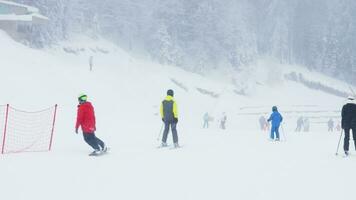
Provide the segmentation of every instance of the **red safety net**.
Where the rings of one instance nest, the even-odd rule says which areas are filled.
[[[2,147],[1,152],[2,154],[7,153],[34,152],[48,151],[51,150],[57,107],[56,105],[50,108],[39,111],[34,112],[30,112],[17,109],[12,107],[8,105],[3,105],[5,106],[0,106],[0,129],[2,136]]]

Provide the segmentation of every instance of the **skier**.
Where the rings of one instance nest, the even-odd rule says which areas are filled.
[[[270,135],[270,139],[273,140],[274,140],[274,132],[276,136],[276,141],[280,141],[279,130],[280,123],[281,123],[283,119],[282,115],[278,112],[278,110],[276,106],[273,106],[272,109],[272,113],[267,121],[269,122],[272,121],[272,126]]]
[[[341,129],[341,127],[340,122],[338,122],[335,128],[336,128],[336,131],[340,131]]]
[[[203,123],[203,128],[209,128],[209,122],[210,118],[208,112],[206,112],[203,117],[204,125]]]
[[[305,132],[309,132],[310,127],[310,123],[309,118],[305,117],[307,118],[304,118],[303,123],[304,128],[303,131]]]
[[[268,131],[270,129],[270,125],[267,121],[267,119],[265,122],[265,126],[264,131]]]
[[[334,126],[334,121],[330,118],[328,122],[328,132],[333,132]]]
[[[300,132],[303,126],[304,122],[303,117],[302,116],[298,118],[297,122],[297,126],[295,130],[296,132]]]
[[[220,122],[220,128],[224,130],[226,129],[226,123],[227,117],[225,112],[223,112],[222,115]]]
[[[98,155],[106,152],[107,148],[103,141],[102,141],[98,138],[95,135],[96,127],[96,123],[95,118],[94,109],[91,103],[87,101],[87,95],[83,94],[81,94],[78,98],[79,103],[77,111],[77,118],[75,128],[76,135],[78,132],[79,127],[81,127],[83,134],[84,139],[86,143],[90,145],[94,150],[90,155]]]
[[[92,54],[89,58],[89,63],[90,71],[92,71],[93,67],[93,57]]]
[[[167,141],[168,133],[171,126],[172,132],[174,145],[175,149],[180,147],[178,143],[178,136],[176,128],[176,126],[178,122],[178,115],[177,104],[174,99],[173,97],[174,95],[174,91],[170,89],[167,91],[167,95],[166,97],[162,102],[160,108],[160,112],[162,120],[163,121],[165,126],[164,129],[161,147],[166,147],[168,146],[166,142]]]
[[[260,128],[263,132],[266,128],[266,120],[264,116],[261,116],[259,119]]]
[[[342,116],[341,122],[341,126],[345,133],[344,142],[344,151],[346,156],[349,155],[349,147],[350,133],[350,129],[352,129],[353,138],[355,146],[355,150],[356,148],[356,105],[354,100],[355,100],[353,96],[349,96],[348,98],[348,102],[342,107],[341,117]]]

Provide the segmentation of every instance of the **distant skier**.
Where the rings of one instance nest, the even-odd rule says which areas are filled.
[[[283,119],[282,115],[278,112],[278,110],[276,106],[273,106],[272,109],[272,113],[267,121],[269,122],[272,121],[272,126],[270,135],[270,139],[273,140],[274,140],[275,137],[273,136],[276,136],[276,141],[279,141],[280,139],[279,131],[279,127]]]
[[[340,130],[341,132],[341,127],[340,122],[338,122],[335,128],[337,129],[335,130],[339,132]]]
[[[266,119],[264,131],[269,131],[270,129],[270,125],[267,121]]]
[[[304,121],[302,116],[298,118],[297,122],[297,126],[295,130],[295,132],[300,132],[304,124]]]
[[[264,131],[266,130],[267,122],[265,117],[263,116],[262,115],[259,119],[260,128],[263,132]]]
[[[309,132],[310,127],[310,123],[309,118],[305,117],[303,121],[303,125],[304,127],[303,131],[305,132]]]
[[[334,121],[330,118],[328,122],[328,132],[333,132],[334,126]]]
[[[209,122],[210,118],[208,112],[206,112],[203,117],[204,125],[203,123],[203,128],[209,128]]]
[[[93,67],[93,57],[92,54],[89,58],[89,63],[90,71],[92,71]]]
[[[75,128],[76,135],[78,132],[79,127],[81,127],[83,134],[84,139],[86,143],[90,145],[94,150],[90,155],[98,155],[107,151],[107,148],[103,141],[102,141],[98,138],[95,136],[96,126],[96,122],[95,118],[94,109],[91,103],[87,101],[87,95],[83,94],[81,94],[78,98],[79,103],[77,111],[77,118]]]
[[[220,122],[220,128],[224,130],[226,129],[226,125],[227,117],[225,112],[223,112],[222,115]]]
[[[180,147],[178,143],[178,136],[176,128],[178,121],[178,113],[177,104],[174,99],[173,97],[174,95],[174,91],[170,89],[167,91],[167,95],[166,97],[162,102],[160,108],[160,112],[162,120],[164,123],[164,129],[161,147],[167,147],[167,142],[168,133],[171,126],[172,132],[174,145],[175,149]]]
[[[344,151],[346,156],[349,155],[349,147],[350,133],[350,129],[352,129],[353,138],[355,147],[356,150],[356,107],[355,100],[353,96],[349,96],[348,98],[348,102],[342,107],[342,111],[341,114],[342,118],[341,122],[342,130],[343,128],[345,133],[344,142]]]

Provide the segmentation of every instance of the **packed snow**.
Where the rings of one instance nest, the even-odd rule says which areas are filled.
[[[307,73],[313,79],[347,89],[347,84],[318,74],[308,73],[296,66],[287,66],[268,61],[257,63],[250,79],[242,80],[247,87],[245,96],[234,93],[236,85],[232,84],[228,73],[221,77],[195,74],[170,66],[164,66],[134,57],[106,41],[86,38],[75,39],[46,50],[34,50],[13,41],[4,33],[0,31],[0,91],[0,104],[9,104],[22,109],[32,111],[41,109],[55,104],[59,105],[53,148],[51,152],[37,153],[5,154],[0,156],[0,199],[18,200],[109,199],[170,199],[174,200],[219,199],[256,199],[292,200],[309,199],[352,199],[354,172],[356,161],[354,156],[346,158],[334,155],[340,132],[327,132],[327,121],[331,117],[337,122],[345,99],[324,93],[284,79],[282,74],[292,71]],[[74,128],[76,115],[77,95],[85,92],[94,106],[97,119],[97,134],[111,149],[108,154],[100,157],[89,157],[90,147],[84,142],[81,134],[75,135]],[[158,149],[159,142],[157,138],[162,124],[159,114],[159,105],[165,96],[166,89],[174,89],[179,111],[178,130],[180,149]],[[268,141],[268,132],[259,130],[258,118],[262,115],[268,118],[273,105],[277,105],[284,118],[281,143]],[[301,114],[311,119],[310,132],[295,133],[296,120]],[[209,129],[202,129],[203,116],[206,111],[214,118]],[[221,130],[218,125],[222,111],[227,113],[227,130]],[[218,98],[199,92],[197,88],[219,94]],[[93,56],[94,70],[89,70],[89,56]],[[247,77],[233,77],[241,80]]]

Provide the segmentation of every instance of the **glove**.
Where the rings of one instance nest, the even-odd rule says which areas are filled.
[[[78,134],[78,129],[75,129],[75,133]]]
[[[165,122],[163,118],[162,117],[162,122]]]
[[[178,123],[178,118],[174,118],[174,122],[177,123]]]

